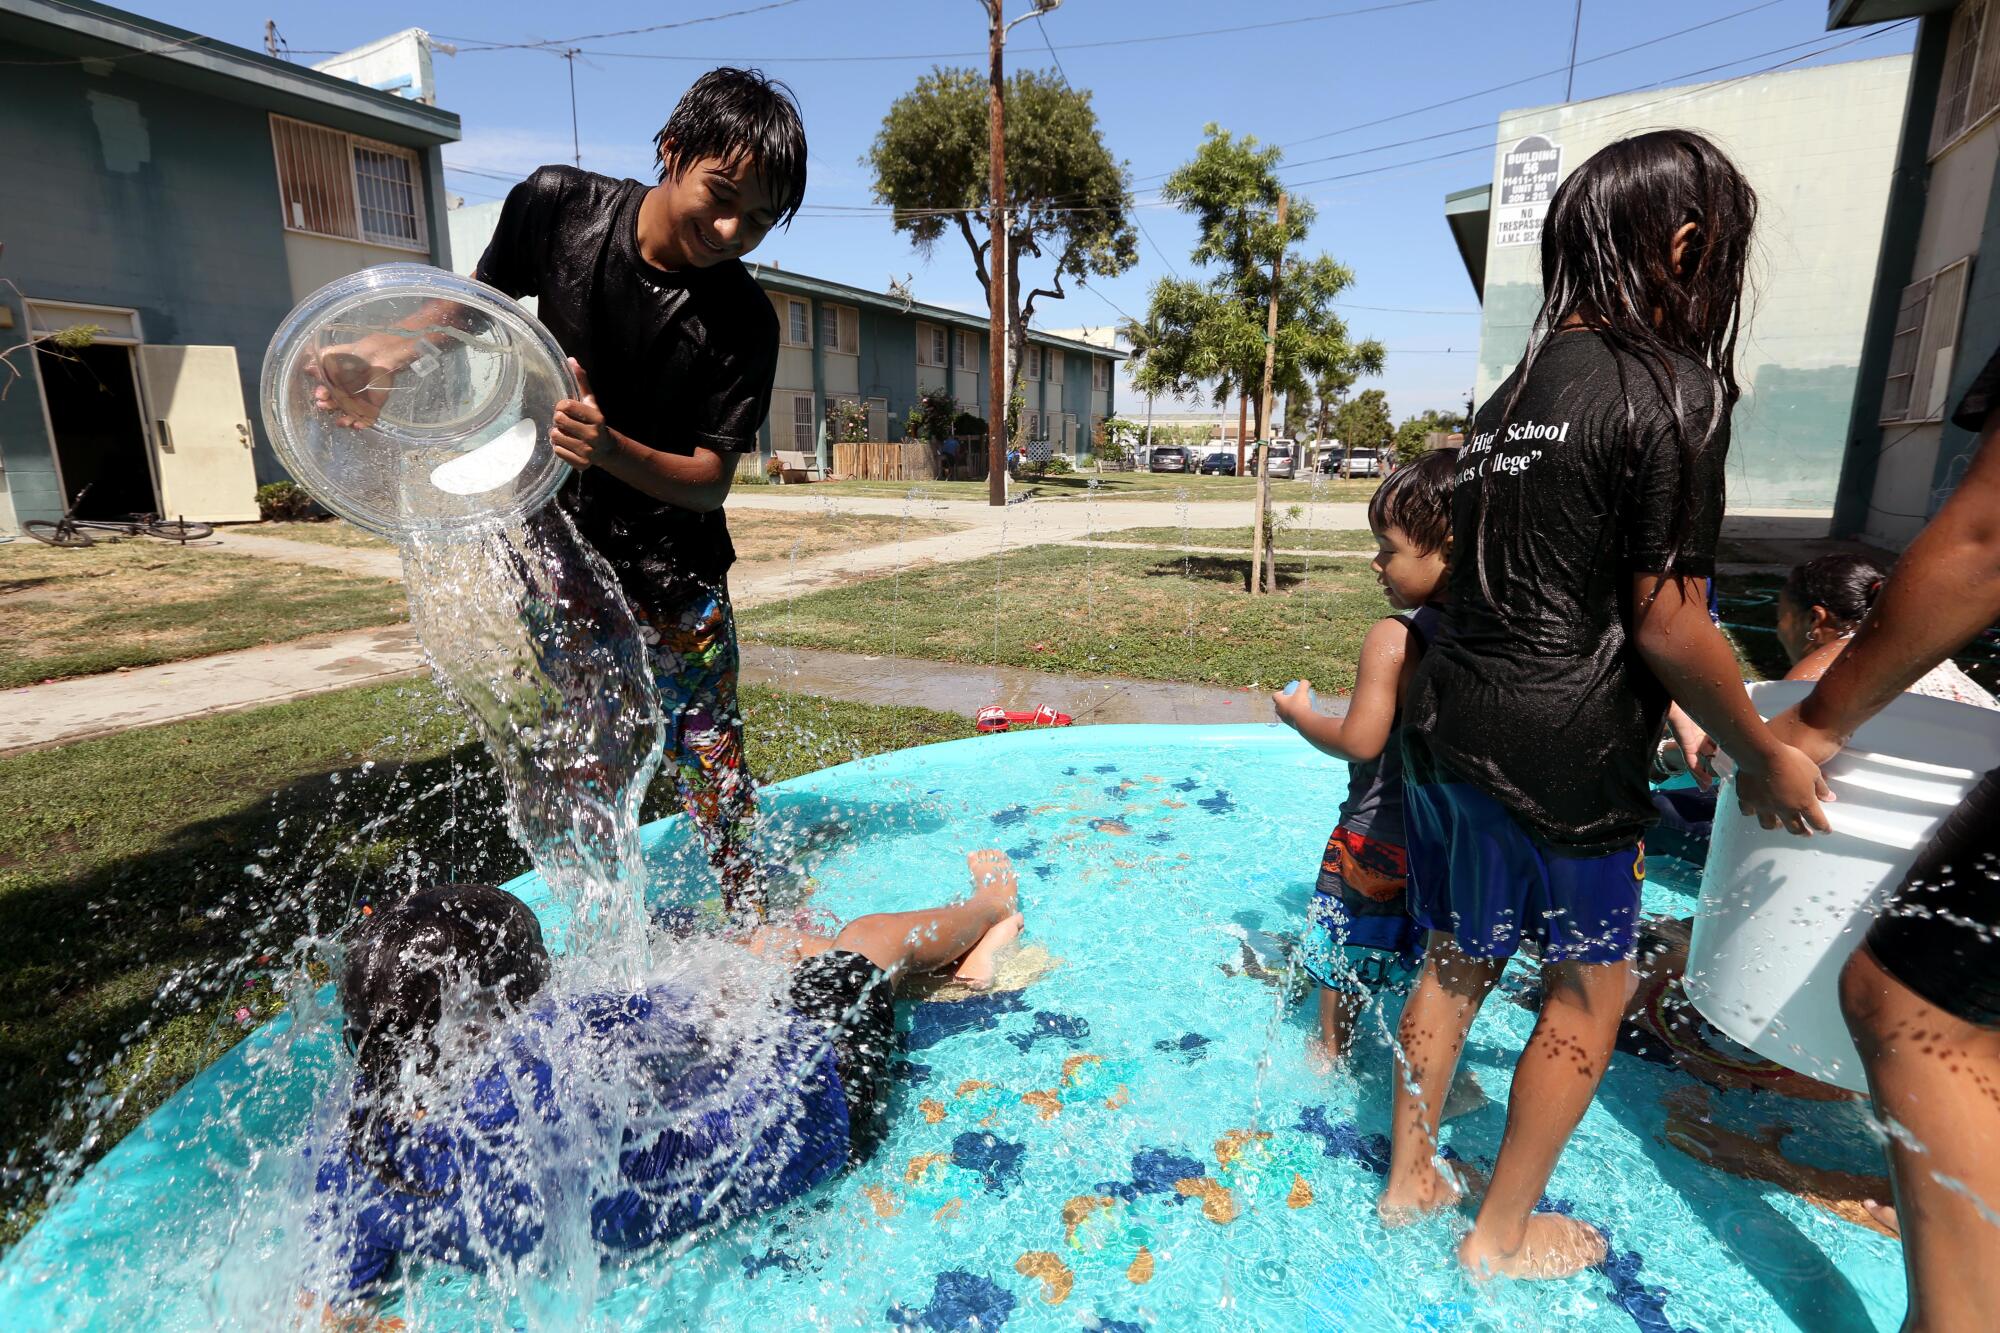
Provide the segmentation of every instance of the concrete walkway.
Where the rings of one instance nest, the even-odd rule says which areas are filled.
[[[27,687],[0,694],[0,755],[87,739],[134,728],[246,709],[418,673],[427,669],[413,630],[404,624]],[[1048,705],[1082,723],[1146,722],[1173,723],[1269,720],[1263,692],[1107,677],[1062,676],[1016,668],[985,667],[748,644],[743,647],[743,682],[862,703],[925,707],[970,717],[981,707],[994,704],[1024,712]]]

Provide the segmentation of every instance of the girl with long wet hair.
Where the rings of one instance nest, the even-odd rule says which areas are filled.
[[[1559,1155],[1592,1098],[1614,1046],[1636,939],[1645,831],[1655,817],[1646,778],[1669,701],[1675,701],[1737,761],[1757,814],[1800,833],[1825,826],[1819,770],[1800,753],[1771,741],[1750,703],[1732,653],[1705,609],[1721,520],[1730,413],[1739,394],[1733,363],[1757,201],[1746,179],[1715,145],[1694,132],[1667,130],[1625,139],[1598,152],[1557,189],[1541,236],[1544,301],[1519,366],[1476,416],[1454,487],[1450,629],[1423,660],[1404,708],[1410,906],[1430,935],[1423,971],[1402,1018],[1393,1161],[1380,1209],[1390,1224],[1454,1203],[1465,1185],[1439,1157],[1436,1137],[1441,1101],[1480,1005],[1524,941],[1538,948],[1545,996],[1537,1026],[1516,1068],[1505,1138],[1460,1261],[1477,1276],[1561,1277],[1603,1260],[1605,1237],[1584,1219],[1535,1210]]]

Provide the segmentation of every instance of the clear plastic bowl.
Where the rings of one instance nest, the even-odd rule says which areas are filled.
[[[545,505],[571,472],[549,447],[549,432],[557,402],[578,392],[566,358],[549,331],[515,302],[486,285],[428,265],[394,264],[361,270],[324,286],[293,310],[274,335],[262,369],[262,402],[266,428],[283,465],[316,499],[356,525],[390,537],[486,527],[522,518]],[[343,425],[316,399],[329,381],[351,388],[386,388],[368,425]]]

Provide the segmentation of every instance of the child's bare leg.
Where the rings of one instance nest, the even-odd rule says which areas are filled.
[[[836,938],[788,927],[765,924],[756,927],[740,939],[741,947],[756,956],[774,958],[791,966],[808,958],[836,948]]]
[[[1321,1051],[1328,1061],[1337,1063],[1344,1058],[1349,1048],[1356,1019],[1364,1004],[1364,997],[1355,993],[1330,987],[1321,987],[1319,994],[1318,1014]]]
[[[1435,1165],[1438,1125],[1464,1042],[1478,1011],[1505,968],[1505,959],[1474,959],[1463,954],[1450,934],[1433,930],[1416,987],[1406,1004],[1399,1024],[1391,1167],[1377,1210],[1391,1224],[1456,1203],[1460,1190]]]
[[[1557,1160],[1591,1100],[1610,1060],[1622,1014],[1630,962],[1595,964],[1558,961],[1542,968],[1544,999],[1536,1027],[1516,1066],[1504,1135],[1490,1185],[1472,1230],[1460,1246],[1459,1259],[1476,1276],[1500,1275],[1523,1278],[1553,1278],[1571,1275],[1604,1259],[1603,1235],[1586,1223],[1557,1213],[1534,1213]]]
[[[940,969],[964,957],[992,928],[1015,914],[1019,889],[1011,864],[1004,853],[989,850],[972,853],[967,859],[976,885],[970,899],[950,906],[911,912],[870,914],[853,920],[839,934],[834,947],[863,955],[893,978]]]
[[[2000,1163],[1991,1149],[2000,1116],[2000,1035],[1935,1007],[1882,966],[1865,945],[1852,956],[1841,976],[1842,1009],[1859,1048],[1877,1114],[1894,1127],[1887,1144],[1895,1207],[1870,1211],[1902,1236],[1910,1299],[1905,1329],[1932,1331],[2000,1328],[2000,1288],[1991,1277],[2000,1262],[2000,1231],[1990,1211],[2000,1207]]]

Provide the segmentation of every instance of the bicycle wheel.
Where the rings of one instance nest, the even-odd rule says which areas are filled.
[[[182,542],[203,539],[213,534],[213,526],[205,523],[182,520],[155,520],[147,522],[142,529],[145,534],[157,538]]]
[[[29,520],[23,524],[24,531],[35,539],[49,545],[66,548],[80,548],[92,546],[95,542],[88,532],[62,522],[43,520]]]

